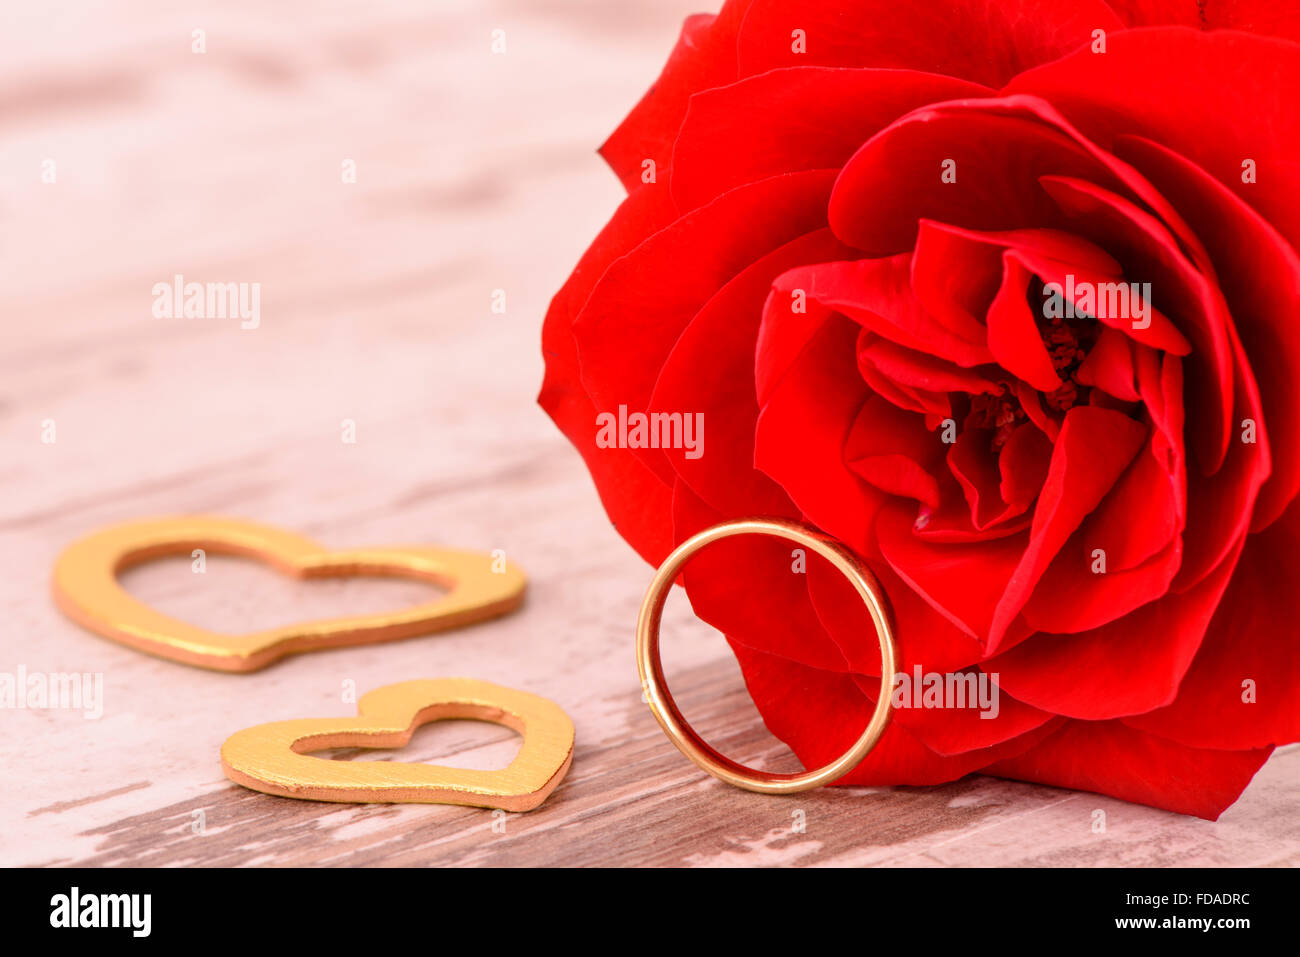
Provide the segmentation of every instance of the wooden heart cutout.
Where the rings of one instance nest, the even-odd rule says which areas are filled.
[[[525,575],[514,564],[477,552],[423,546],[383,547],[330,551],[308,539],[286,530],[228,518],[189,516],[138,521],[101,530],[66,547],[54,568],[53,592],[56,603],[67,616],[97,634],[171,660],[227,672],[255,672],[286,655],[326,648],[395,640],[448,629],[509,613],[523,602]],[[190,553],[198,547],[212,553],[255,557],[288,575],[299,578],[393,576],[429,581],[450,589],[446,595],[401,611],[296,624],[244,635],[223,635],[168,616],[133,597],[120,585],[117,575],[128,567],[159,557]]]
[[[440,803],[529,811],[542,804],[571,767],[575,728],[565,712],[546,698],[478,680],[453,678],[410,681],[381,687],[361,697],[356,718],[298,719],[264,724],[235,733],[220,748],[225,776],[246,788],[284,797],[336,802]],[[453,768],[415,763],[337,761],[308,756],[309,752],[341,747],[392,748],[405,746],[416,729],[427,722],[449,718],[467,718],[500,724],[518,731],[524,739],[517,756],[505,769],[491,771]]]

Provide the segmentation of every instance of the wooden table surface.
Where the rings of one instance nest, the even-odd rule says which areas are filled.
[[[7,4],[0,27],[0,448],[0,671],[103,673],[103,717],[62,710],[0,710],[0,865],[500,864],[1273,865],[1300,863],[1296,802],[1300,748],[1281,749],[1217,824],[1080,793],[977,777],[939,788],[826,790],[781,800],[732,790],[700,774],[668,744],[641,701],[633,657],[633,622],[649,572],[610,528],[580,462],[533,401],[541,378],[539,324],[548,299],[617,203],[621,189],[593,151],[658,71],[691,0],[417,0],[205,4],[135,0],[129,15],[92,3]],[[218,513],[283,525],[335,546],[424,542],[507,552],[532,578],[522,612],[466,630],[381,646],[302,655],[247,677],[210,673],[150,658],[81,631],[58,615],[47,593],[51,563],[65,543],[109,523],[165,513]],[[578,740],[571,774],[543,808],[526,816],[444,806],[333,805],[274,798],[238,788],[222,778],[217,749],[232,731],[271,720],[353,714],[342,690],[435,676],[474,676],[553,697],[574,717]],[[203,576],[185,560],[162,560],[127,575],[130,589],[164,610],[233,633],[325,615],[400,607],[423,594],[419,585],[389,581],[292,583],[248,562],[212,557]],[[671,682],[701,730],[728,753],[771,768],[793,760],[762,728],[724,643],[674,596],[664,622]],[[244,331],[233,319],[154,319],[152,285],[178,274],[201,281],[262,283],[261,325]],[[418,760],[501,768],[519,739],[497,726],[445,721],[420,730],[406,751],[335,754],[340,759]],[[506,53],[491,53],[492,31],[504,30]],[[205,30],[206,53],[192,53],[193,30]],[[344,161],[355,161],[356,183],[341,181]],[[495,290],[505,290],[505,314],[491,311]],[[343,442],[343,420],[355,422],[355,443]]]

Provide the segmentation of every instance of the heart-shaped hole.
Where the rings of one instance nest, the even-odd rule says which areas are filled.
[[[333,748],[307,752],[315,757],[334,760],[361,761],[389,761],[407,763],[423,763],[446,767],[491,771],[505,769],[518,754],[523,741],[522,736],[511,728],[489,722],[449,718],[425,723],[414,731],[408,744],[401,748]]]
[[[447,592],[432,583],[394,576],[356,575],[341,577],[298,578],[285,575],[257,560],[208,552],[201,559],[176,556],[160,557],[129,568],[118,576],[121,584],[130,594],[161,612],[219,634],[234,635],[273,629],[303,622],[398,611],[436,598]]]

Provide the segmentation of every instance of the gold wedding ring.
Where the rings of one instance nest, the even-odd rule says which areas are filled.
[[[643,599],[637,625],[637,662],[645,697],[655,718],[677,748],[704,771],[736,787],[761,793],[788,794],[809,790],[836,781],[856,767],[869,754],[881,737],[890,718],[892,679],[897,669],[895,638],[884,591],[871,571],[851,552],[835,540],[799,524],[783,520],[754,518],[724,522],[699,532],[680,544],[659,567]],[[798,773],[775,773],[753,770],[726,757],[705,742],[684,718],[666,687],[659,650],[659,633],[665,598],[683,566],[697,551],[718,540],[744,534],[770,535],[798,543],[824,558],[848,579],[870,612],[879,640],[882,661],[881,686],[874,712],[864,732],[846,753],[823,767]]]

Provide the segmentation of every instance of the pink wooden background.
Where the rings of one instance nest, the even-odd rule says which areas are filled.
[[[580,462],[533,402],[541,375],[538,329],[548,299],[617,203],[621,189],[593,151],[655,75],[692,0],[133,1],[130,5],[44,0],[0,12],[0,608],[0,670],[102,672],[105,698],[101,720],[66,711],[0,710],[0,864],[986,864],[1297,864],[1296,808],[1300,748],[1279,751],[1237,805],[1214,824],[1085,794],[975,777],[943,788],[828,790],[782,800],[741,793],[702,776],[669,746],[639,699],[631,630],[649,572],[608,526]],[[386,646],[301,656],[249,677],[214,674],[151,659],[80,631],[57,615],[48,596],[49,568],[62,545],[96,527],[145,515],[211,511],[285,525],[337,546],[424,541],[506,552],[532,575],[531,599],[520,614],[468,630]],[[572,773],[544,808],[493,831],[490,811],[450,807],[319,805],[242,791],[221,777],[217,748],[232,731],[268,720],[353,713],[340,691],[441,674],[481,677],[553,697],[574,716],[579,738]],[[292,584],[240,561],[212,559],[203,577],[181,560],[132,572],[129,586],[166,609],[227,631],[408,603],[420,589],[392,582]],[[679,596],[665,620],[671,678],[690,715],[719,746],[753,764],[788,768],[791,757],[762,730],[721,638],[694,620]],[[194,280],[262,283],[261,327],[242,331],[235,320],[153,319],[151,286],[179,272]],[[406,752],[339,756],[503,766],[514,735],[493,726],[449,722],[422,729]],[[191,53],[193,30],[205,30],[207,53]],[[355,422],[356,443],[341,442],[341,421]],[[357,183],[340,181],[347,159],[356,161]],[[505,315],[490,311],[496,289],[506,294]],[[489,49],[496,29],[505,31],[506,53]]]

